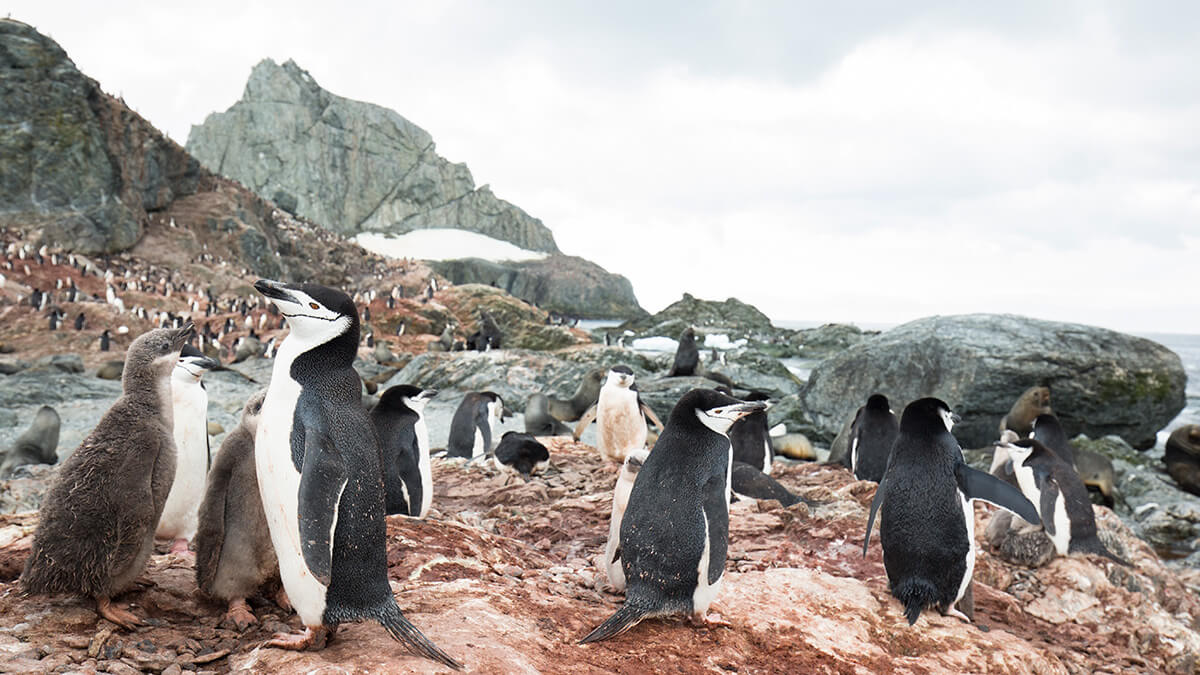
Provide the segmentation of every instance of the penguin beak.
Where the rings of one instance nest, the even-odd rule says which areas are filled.
[[[194,325],[190,322],[182,328],[177,330],[175,336],[171,339],[171,344],[173,351],[180,351],[195,335]]]
[[[707,414],[713,417],[718,417],[734,421],[742,418],[755,412],[767,410],[766,402],[756,401],[754,402],[745,402],[723,406],[708,410]]]
[[[423,390],[419,397],[426,400],[431,399],[437,396],[439,392],[435,389],[427,389]]]
[[[282,301],[294,304],[299,304],[294,296],[286,290],[285,286],[280,282],[264,279],[260,279],[254,283],[255,289],[270,300],[275,301]]]
[[[181,360],[198,369],[207,370],[213,370],[221,365],[216,361],[207,357],[187,356],[189,357],[182,357]]]
[[[951,412],[950,417],[952,423],[956,425],[961,422],[961,416],[956,413]]]

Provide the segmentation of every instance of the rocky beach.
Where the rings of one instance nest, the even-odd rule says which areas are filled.
[[[271,383],[269,351],[289,330],[252,289],[259,277],[323,283],[354,295],[364,335],[354,362],[366,407],[395,384],[439,390],[426,410],[433,460],[434,508],[427,519],[387,516],[388,576],[402,611],[470,672],[1019,673],[1193,673],[1200,667],[1200,495],[1167,471],[1167,437],[1197,418],[1197,337],[1149,339],[1097,327],[1003,314],[934,315],[877,332],[839,323],[790,330],[741,300],[683,297],[655,314],[641,308],[627,279],[560,251],[548,226],[474,181],[468,168],[438,156],[431,135],[392,111],[326,93],[297,63],[265,60],[253,69],[240,102],[196,126],[185,150],[77,70],[61,46],[22,22],[0,19],[0,152],[26,161],[0,163],[0,453],[11,454],[43,405],[62,419],[53,451],[65,461],[120,394],[125,348],[152,327],[191,319],[221,367],[207,374],[209,444],[213,453],[236,424],[248,396]],[[643,401],[663,420],[686,391],[725,385],[736,395],[769,399],[768,424],[804,448],[804,459],[776,456],[772,476],[803,500],[792,506],[740,497],[731,507],[728,564],[713,610],[727,623],[695,627],[681,620],[649,620],[611,641],[581,647],[576,642],[622,603],[601,566],[618,466],[599,456],[594,425],[578,439],[545,436],[550,467],[526,481],[500,472],[489,462],[441,457],[458,404],[468,392],[493,391],[513,414],[498,429],[523,431],[526,402],[535,394],[568,400],[591,372],[629,365]],[[1001,421],[1022,391],[1044,385],[1072,443],[1111,464],[1111,497],[1092,491],[1100,538],[1129,568],[1092,556],[1058,556],[1034,568],[1012,561],[984,534],[997,509],[977,504],[973,624],[927,612],[910,628],[889,589],[877,537],[861,552],[874,485],[827,459],[844,452],[850,422],[871,393],[884,392],[896,410],[923,396],[942,397],[963,419],[953,432],[974,467],[988,470]],[[194,556],[158,549],[132,589],[119,598],[148,620],[131,632],[96,616],[91,599],[22,595],[19,585],[43,498],[59,464],[32,462],[0,477],[0,673],[435,672],[436,664],[410,656],[375,624],[345,624],[323,652],[291,652],[263,647],[274,632],[300,629],[299,619],[265,596],[250,599],[259,623],[241,632],[221,622],[224,608],[196,588]],[[355,235],[445,228],[480,233],[541,256],[523,261],[393,258],[358,246]],[[701,360],[693,376],[669,377],[676,343],[688,328],[695,333]],[[504,332],[502,348],[475,352],[460,348],[485,327],[485,317]]]

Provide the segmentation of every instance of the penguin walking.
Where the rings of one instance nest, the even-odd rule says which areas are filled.
[[[710,389],[694,389],[683,396],[672,411],[667,426],[637,474],[620,527],[620,560],[627,583],[625,603],[616,613],[580,641],[586,643],[608,639],[626,631],[646,618],[686,612],[702,621],[722,582],[728,544],[731,457],[732,447],[726,434],[730,426],[739,418],[766,407],[762,402],[743,402]]]
[[[452,419],[446,453],[448,457],[474,458],[483,456],[491,452],[492,441],[496,434],[496,425],[503,421],[505,411],[502,398],[494,392],[470,392],[463,398]]]
[[[361,401],[361,381],[352,366],[359,340],[358,311],[346,293],[314,284],[289,284],[259,279],[254,287],[286,316],[291,329],[279,348],[255,437],[256,467],[263,504],[285,591],[307,629],[301,635],[278,634],[268,645],[290,649],[320,648],[339,623],[374,618],[410,651],[457,669],[461,665],[435,645],[406,619],[395,602],[388,580],[383,477],[378,444],[368,418]]]
[[[1033,438],[1020,440],[1006,446],[1020,490],[1038,511],[1042,525],[1059,555],[1071,553],[1088,553],[1103,556],[1124,566],[1132,566],[1111,552],[1098,538],[1093,509],[1086,487],[1073,468],[1041,442]]]
[[[267,582],[279,578],[278,566],[260,496],[255,465],[254,438],[266,393],[265,388],[252,395],[244,406],[240,422],[225,438],[209,471],[207,487],[199,511],[199,526],[194,539],[196,551],[195,571],[198,588],[207,595],[227,603],[228,609],[222,623],[241,631],[258,621],[245,601]],[[286,611],[291,609],[282,590],[275,599]]]
[[[207,410],[208,396],[202,379],[205,373],[219,365],[190,345],[184,345],[170,381],[174,424],[173,435],[176,447],[176,464],[174,480],[156,530],[156,538],[173,540],[172,552],[186,554],[190,540],[194,537],[198,524],[198,509],[204,495],[207,472],[211,463],[207,422]]]
[[[863,547],[865,558],[876,511],[880,511],[880,535],[891,594],[901,602],[910,625],[914,624],[925,607],[935,607],[942,613],[970,622],[973,608],[964,604],[965,613],[954,607],[966,594],[972,578],[976,549],[972,500],[984,500],[1011,511],[1035,525],[1038,518],[1036,509],[1016,488],[988,474],[965,465],[960,447],[950,431],[957,420],[946,403],[936,398],[923,398],[909,404],[904,411],[888,465],[871,505]]]
[[[850,467],[856,478],[876,482],[881,480],[887,467],[888,459],[896,436],[899,432],[899,422],[891,408],[886,396],[877,393],[870,396],[865,406],[859,409],[852,423],[849,439],[849,451],[846,456],[850,459]]]
[[[530,434],[508,431],[501,438],[493,454],[493,462],[498,470],[520,476],[525,480],[529,480],[531,476],[547,467],[549,463],[549,452],[547,448]]]
[[[626,580],[621,560],[620,531],[623,518],[628,505],[630,495],[638,474],[649,454],[649,450],[639,449],[630,452],[626,458],[619,473],[613,493],[609,535],[604,553],[603,566],[611,583],[617,592],[625,591]]]
[[[635,385],[635,376],[631,368],[625,365],[618,365],[610,369],[595,406],[582,416],[574,431],[574,439],[578,440],[592,420],[597,421],[597,448],[603,458],[622,463],[630,451],[647,447],[648,429],[645,417],[649,417],[661,430],[663,425],[651,409],[641,401]]]
[[[183,329],[155,329],[140,336],[129,346],[122,378],[122,394],[60,468],[42,504],[32,547],[21,577],[22,589],[29,594],[66,593],[94,597],[99,615],[128,630],[141,622],[135,614],[112,603],[112,597],[127,588],[141,573],[153,549],[155,527],[161,515],[175,474],[175,451],[169,381],[179,353],[193,332],[190,324]]]
[[[368,415],[378,436],[382,456],[387,515],[400,514],[421,518],[425,518],[431,508],[433,492],[428,432],[423,412],[426,404],[439,393],[433,389],[424,390],[413,385],[396,385],[386,390]]]

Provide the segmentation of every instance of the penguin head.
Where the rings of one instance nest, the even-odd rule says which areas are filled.
[[[191,344],[185,344],[182,349],[174,371],[176,376],[200,380],[204,373],[217,367],[219,363],[207,357]]]
[[[185,327],[178,329],[154,329],[140,336],[132,342],[127,352],[123,378],[126,383],[149,375],[155,377],[169,375],[179,358],[180,351],[195,333],[190,321]]]
[[[1032,439],[1020,439],[1003,447],[1009,454],[1015,466],[1022,466],[1028,462],[1032,457],[1046,455],[1054,456],[1054,453],[1039,441]]]
[[[668,425],[683,423],[689,415],[694,415],[706,428],[725,436],[734,422],[752,413],[766,409],[766,404],[760,401],[744,402],[711,389],[693,389],[684,395],[673,410]]]
[[[1032,430],[1030,434],[1031,438],[1038,433],[1039,427],[1044,434],[1044,432],[1052,432],[1056,430],[1061,431],[1061,426],[1056,416],[1050,413],[1044,413],[1037,416],[1032,423]]]
[[[628,388],[634,384],[635,376],[631,368],[625,365],[618,365],[613,367],[608,371],[605,386],[615,386],[623,388]]]
[[[436,389],[425,389],[407,384],[392,386],[381,395],[379,405],[385,409],[398,408],[402,405],[415,412],[419,412],[423,410],[428,401],[437,396],[438,392]]]
[[[254,431],[262,411],[262,407],[268,390],[264,388],[257,391],[249,397],[244,405],[240,422],[250,430]]]
[[[867,409],[875,411],[881,411],[885,412],[890,411],[890,404],[888,398],[884,395],[877,393],[871,395],[868,399],[866,406]]]
[[[315,284],[287,284],[260,278],[254,285],[280,312],[287,320],[292,334],[308,349],[327,343],[343,335],[352,333],[356,345],[359,322],[357,310],[351,298],[342,291]]]
[[[960,420],[959,416],[952,412],[948,405],[940,399],[929,397],[912,402],[906,406],[902,415],[900,426],[902,431],[913,433],[922,433],[939,432],[943,429],[947,432],[951,431],[954,425]]]
[[[483,402],[487,405],[489,417],[492,417],[501,422],[506,418],[511,416],[511,412],[505,408],[502,397],[494,392],[488,391],[480,392]]]

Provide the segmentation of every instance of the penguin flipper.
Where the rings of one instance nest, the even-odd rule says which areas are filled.
[[[333,535],[336,524],[337,506],[348,481],[346,468],[343,459],[329,436],[311,428],[306,429],[304,458],[298,496],[298,525],[304,562],[316,579],[328,587],[331,579]]]
[[[620,608],[608,619],[581,640],[578,644],[585,644],[609,639],[627,631],[649,615],[647,611],[635,607],[627,603]]]
[[[1056,528],[1054,522],[1055,504],[1056,500],[1060,498],[1060,490],[1057,482],[1048,476],[1040,484],[1041,493],[1040,500],[1040,507],[1041,513],[1046,515],[1042,519],[1043,528],[1049,536],[1054,536],[1056,532]]]
[[[1031,524],[1036,525],[1041,524],[1041,519],[1035,507],[1018,489],[991,475],[972,468],[960,461],[955,467],[955,475],[959,490],[970,500],[982,500],[1013,512]]]
[[[660,433],[665,430],[664,425],[654,412],[648,405],[641,401],[640,396],[638,401],[640,409],[644,416],[648,418],[654,425],[658,427]]]
[[[598,404],[593,404],[584,414],[580,419],[573,434],[574,440],[578,441],[586,429],[597,416]]]
[[[878,485],[870,507],[868,520],[863,547],[863,557],[866,558],[871,533],[877,510],[881,504],[884,486],[887,479],[886,473]]]

